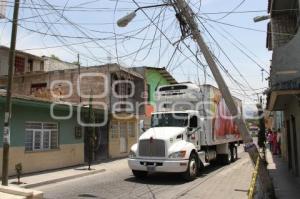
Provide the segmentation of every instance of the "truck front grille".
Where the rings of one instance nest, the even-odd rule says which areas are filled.
[[[139,145],[139,154],[140,156],[155,157],[165,157],[165,142],[162,140],[155,139],[149,140],[151,139],[148,139],[144,140],[140,140]]]

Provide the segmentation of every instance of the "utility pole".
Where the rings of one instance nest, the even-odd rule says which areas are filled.
[[[12,91],[12,85],[14,72],[15,64],[15,50],[16,46],[17,28],[18,22],[19,6],[20,0],[15,0],[14,6],[14,10],[12,24],[11,42],[10,47],[9,54],[8,67],[8,73],[7,90],[6,94],[5,113],[4,123],[3,140],[3,153],[2,174],[2,185],[8,186],[8,176],[9,158],[10,136],[10,131],[12,103],[11,101]]]
[[[204,41],[198,28],[198,26],[194,19],[192,11],[185,1],[186,0],[178,0],[176,1],[176,5],[179,10],[189,26],[190,29],[194,40],[196,41],[204,56],[216,81],[228,108],[230,110],[231,114],[234,118],[234,121],[238,127],[243,139],[245,143],[252,143],[252,139],[248,132],[247,128],[242,118],[239,114],[239,112],[234,100],[217,66],[209,49]]]
[[[260,158],[258,150],[254,144],[244,121],[239,113],[238,109],[232,96],[217,66],[209,49],[203,39],[200,32],[197,24],[194,18],[194,14],[192,10],[186,2],[185,0],[175,0],[175,5],[179,11],[179,13],[189,27],[192,34],[193,38],[196,42],[201,50],[216,81],[223,97],[230,112],[234,119],[235,124],[237,125],[241,134],[243,140],[246,145],[247,151],[251,159],[254,164],[256,163],[258,158]],[[259,164],[259,174],[260,184],[262,187],[265,194],[265,198],[273,198],[274,194],[274,191],[270,177],[266,168],[264,164]]]
[[[79,86],[78,84],[79,88],[81,88],[80,83],[81,68],[80,63],[80,55],[78,52],[77,56],[77,60],[78,70],[78,74],[79,80],[78,78],[79,84]],[[79,101],[81,104],[81,94],[79,97]]]

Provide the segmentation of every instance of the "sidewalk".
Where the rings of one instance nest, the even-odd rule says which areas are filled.
[[[15,184],[17,183],[17,178],[15,178],[9,179],[9,184],[13,186],[18,186],[24,188],[32,188],[44,185],[60,182],[67,180],[78,178],[95,174],[103,172],[105,172],[105,170],[101,163],[97,164],[95,164],[91,166],[91,170],[88,170],[88,166],[83,166],[83,165],[76,167],[71,167],[67,168],[48,171],[24,175],[24,177],[21,177],[21,183],[23,183],[19,185]]]
[[[268,169],[273,182],[277,199],[296,199],[300,198],[299,194],[300,192],[300,187],[299,178],[297,181],[297,179],[293,174],[288,171],[288,167],[286,162],[282,161],[284,160],[278,156],[273,156],[269,150],[267,150],[266,153],[266,157],[268,164]]]
[[[206,179],[199,183],[191,187],[190,191],[182,194],[178,198],[194,199],[198,198],[207,199],[223,198],[238,199],[247,199],[248,197],[247,193],[250,186],[252,175],[254,168],[252,163],[247,153],[243,152],[245,153],[240,154],[240,159],[233,163],[227,166],[221,167],[221,169],[216,172],[210,173]]]

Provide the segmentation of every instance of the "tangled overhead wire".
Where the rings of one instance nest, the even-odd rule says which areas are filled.
[[[175,13],[176,18],[179,23],[179,25],[181,32],[181,33],[182,34],[181,39],[188,37],[186,36],[191,34],[191,32],[190,28],[189,28],[185,18],[184,17],[181,13],[181,12],[176,6],[176,1],[170,1],[173,3],[171,4],[173,8],[174,9],[176,14]]]

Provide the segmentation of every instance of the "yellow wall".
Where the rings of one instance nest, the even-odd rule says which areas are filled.
[[[110,123],[109,134],[109,158],[116,158],[123,157],[127,157],[130,151],[131,146],[137,142],[138,123],[138,121],[136,118],[124,119],[120,120],[113,118]],[[119,130],[116,137],[112,137],[112,124],[115,122],[121,123],[124,122],[130,122],[134,123],[134,137],[129,136],[129,133],[126,128],[127,138],[127,152],[125,153],[121,153],[120,150],[120,134]]]
[[[60,145],[60,149],[48,151],[40,152],[26,152],[24,147],[10,147],[9,171],[9,175],[15,175],[16,173],[14,168],[16,163],[22,163],[23,173],[29,173],[47,170],[60,168],[77,165],[84,163],[84,144],[69,144],[65,145]],[[2,167],[2,157],[0,160],[0,164]],[[0,169],[0,176],[2,176],[2,172]],[[0,149],[0,154],[2,154],[2,149]]]

